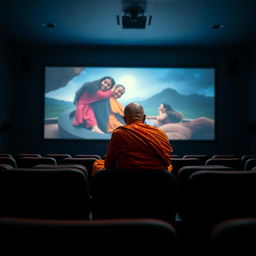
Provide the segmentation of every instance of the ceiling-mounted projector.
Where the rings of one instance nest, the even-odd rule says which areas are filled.
[[[144,16],[144,11],[141,7],[137,6],[132,6],[127,8],[126,8],[124,12],[124,16],[122,16],[122,25],[124,29],[145,29],[146,25],[147,18],[148,17]]]

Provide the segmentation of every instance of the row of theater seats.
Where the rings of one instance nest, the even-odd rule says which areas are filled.
[[[16,167],[23,168],[32,167],[39,164],[51,164],[55,165],[60,164],[80,164],[84,165],[87,169],[89,177],[91,174],[91,167],[93,163],[96,159],[101,159],[101,156],[97,155],[84,155],[80,154],[73,156],[69,154],[47,154],[43,156],[39,154],[17,154],[15,157],[10,154],[0,154],[0,164],[8,164],[16,168]],[[175,154],[172,158],[173,168],[173,173],[176,177],[177,173],[181,167],[185,166],[196,165],[219,165],[228,166],[236,170],[250,170],[256,166],[256,154],[248,154],[240,157],[236,157],[232,155],[215,155],[211,156],[205,155],[184,155],[183,157],[179,157]]]
[[[13,218],[25,218],[25,220],[18,219],[16,223],[27,221],[32,229],[38,231],[38,226],[34,229],[33,224],[38,225],[36,219],[43,219],[45,224],[39,223],[39,228],[51,230],[50,223],[61,226],[67,222],[70,228],[75,230],[78,226],[72,227],[71,222],[84,222],[85,227],[91,225],[92,229],[99,230],[106,228],[106,238],[113,229],[111,225],[117,223],[113,226],[123,225],[124,217],[132,226],[133,221],[139,223],[150,218],[152,222],[161,220],[177,232],[175,238],[180,237],[178,244],[181,243],[181,248],[185,244],[198,248],[197,240],[201,241],[209,239],[213,229],[223,221],[232,221],[237,218],[256,218],[256,206],[254,202],[256,194],[256,167],[249,170],[237,169],[233,166],[210,164],[196,165],[198,161],[191,165],[175,165],[175,160],[181,161],[174,157],[173,162],[176,172],[143,171],[123,170],[122,172],[113,170],[102,171],[91,177],[89,167],[78,162],[74,164],[68,163],[41,164],[37,162],[36,166],[24,168],[5,168],[0,174],[0,214],[5,224],[8,217],[7,225],[12,224]],[[110,231],[105,227],[107,223],[110,227]],[[85,160],[84,156],[79,160]],[[192,160],[188,156],[188,161]],[[143,251],[146,246],[142,246]],[[109,242],[105,245],[109,246]]]
[[[185,166],[179,170],[177,178],[170,172],[152,170],[148,171],[142,170],[106,170],[98,172],[90,181],[85,170],[75,167],[64,167],[59,168],[55,167],[47,168],[18,168],[6,169],[0,173],[0,215],[7,217],[23,217],[57,219],[102,219],[125,218],[156,218],[172,223],[177,223],[177,216],[188,225],[201,222],[202,227],[211,227],[221,221],[229,218],[246,217],[256,217],[256,206],[253,202],[256,194],[256,169],[249,171],[234,171],[230,167],[220,166]]]
[[[0,234],[1,244],[0,249],[1,255],[48,255],[52,256],[59,255],[91,255],[133,255],[137,256],[148,255],[213,255],[223,255],[246,256],[255,255],[256,249],[255,243],[256,227],[256,218],[246,219],[242,218],[225,221],[214,227],[210,234],[207,246],[204,246],[203,241],[197,240],[198,249],[195,250],[181,241],[178,233],[173,225],[154,219],[132,219],[83,221],[49,220],[28,219],[14,218],[0,218]]]

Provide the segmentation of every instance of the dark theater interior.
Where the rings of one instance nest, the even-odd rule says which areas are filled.
[[[0,254],[4,256],[29,255],[60,255],[64,253],[74,256],[102,254],[107,255],[189,255],[256,255],[256,81],[256,1],[252,0],[28,0],[9,0],[0,3],[0,239]],[[113,130],[123,125],[123,108],[132,101],[143,105],[146,116],[145,123],[156,127],[165,132],[173,149],[171,158],[172,170],[146,169],[139,165],[134,169],[124,165],[122,169],[108,168],[95,173],[94,164],[98,161],[104,161]],[[108,76],[113,79],[112,86],[121,85],[122,94],[90,101],[87,106],[97,125],[92,126],[85,117],[80,121],[79,103],[76,98],[83,85],[98,81]],[[177,119],[164,122],[156,122],[160,108],[168,110],[167,104]],[[115,103],[120,113],[114,112],[111,101]],[[107,95],[111,88],[106,89],[98,88]],[[115,118],[115,126],[110,125],[111,117]]]

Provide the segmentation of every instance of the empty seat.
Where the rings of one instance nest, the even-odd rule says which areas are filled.
[[[201,163],[200,159],[194,158],[175,158],[171,160],[172,162],[173,168],[172,172],[175,177],[177,177],[178,172],[180,168],[184,166],[201,165]]]
[[[221,222],[213,230],[211,236],[211,249],[214,255],[222,255],[247,256],[256,255],[256,245],[255,241],[256,233],[256,218],[240,218],[238,219],[233,219]]]
[[[0,157],[13,157],[13,155],[11,154],[2,154],[4,153],[0,154]]]
[[[15,159],[12,157],[0,157],[0,164],[6,164],[10,165],[14,168],[18,167],[17,166],[17,163]]]
[[[241,158],[242,163],[243,161],[243,166],[247,160],[251,158],[256,158],[256,154],[245,154],[247,155],[242,155]]]
[[[82,166],[84,165],[74,164],[56,164],[58,165],[50,164],[40,164],[35,166],[34,165],[33,169],[57,169],[55,168],[67,169],[71,168],[72,169],[76,169],[80,170],[84,172],[87,178],[88,178],[88,175],[86,167]]]
[[[256,168],[256,158],[250,158],[248,159],[247,159],[244,165],[244,170],[250,170],[254,168],[255,166]]]
[[[197,154],[197,155],[196,154],[192,155],[185,155],[182,157],[186,159],[187,158],[196,158],[200,160],[200,164],[203,164],[201,165],[205,164],[206,160],[210,158],[209,157],[208,155],[201,154]]]
[[[0,164],[0,171],[4,171],[9,169],[13,169],[14,167],[12,165],[6,164]]]
[[[75,164],[84,165],[82,166],[86,167],[88,173],[89,181],[90,182],[92,175],[92,166],[95,160],[97,160],[97,158],[77,158],[73,157],[71,158],[66,158],[61,160],[61,164]]]
[[[193,225],[195,225],[198,230],[202,229],[207,232],[211,230],[212,227],[222,221],[234,218],[256,217],[256,206],[255,202],[256,188],[256,172],[250,171],[198,171],[190,176],[189,182],[188,201],[188,209],[186,217],[187,221]]]
[[[71,155],[69,154],[46,154],[47,157],[50,157],[55,159],[57,163],[57,164],[61,163],[61,160],[65,158],[71,158]]]
[[[33,153],[20,153],[16,155],[16,158],[25,157],[42,157],[42,155],[41,154]]]
[[[207,160],[205,164],[208,165],[221,165],[230,167],[234,169],[235,170],[243,170],[244,168],[244,167],[240,158],[233,158],[229,157],[231,158],[211,158]]]
[[[157,255],[176,255],[175,250],[177,246],[177,234],[175,228],[171,225],[165,222],[154,219],[145,219],[105,220],[72,221],[48,220],[14,219],[12,218],[0,218],[0,229],[1,249],[2,255],[10,255],[14,256],[23,255],[45,255],[49,256],[66,255],[80,256],[84,255],[131,256],[131,255],[140,256],[152,254]]]
[[[92,181],[92,211],[94,219],[128,218],[156,218],[172,222],[175,220],[176,208],[176,180],[172,173],[166,171],[152,170],[103,170],[96,173]]]
[[[219,171],[220,170],[226,170],[224,171],[230,170],[234,170],[230,167],[229,167],[218,165],[200,165],[198,166],[185,166],[181,168],[178,172],[177,179],[177,210],[181,217],[185,218],[186,211],[187,205],[187,199],[188,193],[189,179],[192,174],[198,171],[205,170],[213,171],[215,170]]]
[[[0,181],[0,215],[10,217],[46,218],[57,219],[89,219],[89,201],[88,182],[83,171],[75,169],[11,169],[2,173]]]
[[[237,157],[233,154],[216,154],[214,155],[213,155],[209,158],[233,158]]]
[[[44,164],[52,164],[57,165],[57,161],[53,158],[49,157],[19,157],[21,158],[17,159],[17,164],[18,168],[31,168],[35,166],[35,165]]]

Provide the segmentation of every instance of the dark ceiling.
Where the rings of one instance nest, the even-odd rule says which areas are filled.
[[[215,46],[240,45],[244,46],[253,45],[256,40],[256,0],[144,0],[140,1],[108,0],[10,0],[0,3],[0,21],[2,33],[12,40],[19,42],[48,45],[88,45],[92,44],[103,45],[132,45],[191,46],[208,47]],[[123,29],[122,24],[122,18],[125,9],[131,6],[138,6],[144,10],[144,14],[147,18],[145,29]],[[214,29],[210,27],[213,25],[220,25],[224,27],[218,29]],[[152,16],[151,23],[149,26],[149,17]],[[55,25],[48,28],[47,23]],[[120,25],[118,25],[118,16]]]

